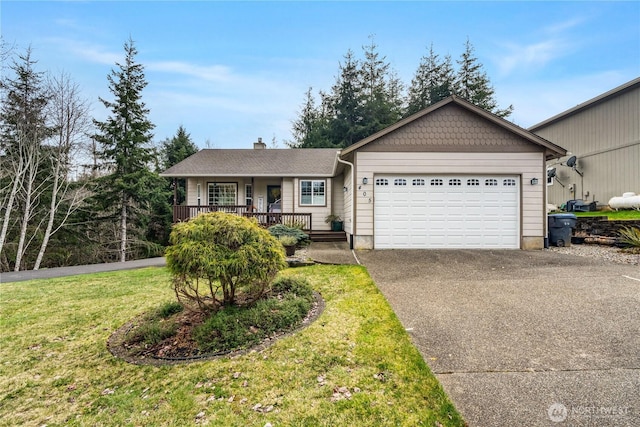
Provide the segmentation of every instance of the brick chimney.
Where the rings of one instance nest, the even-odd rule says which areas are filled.
[[[257,142],[254,142],[253,147],[253,148],[257,150],[258,149],[266,149],[266,144],[262,142],[262,138],[260,137],[259,137]]]

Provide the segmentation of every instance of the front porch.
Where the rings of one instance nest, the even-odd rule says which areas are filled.
[[[174,223],[187,221],[201,213],[207,213],[219,211],[240,215],[250,218],[256,218],[259,224],[263,227],[267,228],[276,224],[280,224],[301,226],[303,231],[308,234],[311,241],[318,242],[336,242],[347,241],[346,234],[344,231],[312,230],[312,213],[251,212],[251,207],[243,205],[218,205],[200,206],[178,205],[173,207],[173,221]]]
[[[256,212],[252,211],[251,206],[243,205],[209,205],[203,206],[173,205],[173,223],[186,221],[202,213],[219,212],[223,212],[240,215],[249,218],[255,218],[261,226],[266,228],[276,224],[284,224],[299,227],[308,234],[312,235],[312,213],[306,213],[267,212]]]

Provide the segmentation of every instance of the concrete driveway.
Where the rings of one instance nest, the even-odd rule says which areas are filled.
[[[547,251],[399,250],[362,251],[357,254],[409,333],[420,352],[470,426],[640,426],[640,270],[638,266],[622,265]]]

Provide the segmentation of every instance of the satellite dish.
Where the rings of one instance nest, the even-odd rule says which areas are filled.
[[[577,160],[576,156],[572,156],[567,160],[566,164],[569,168],[570,167],[574,168],[576,166],[576,162]]]
[[[548,170],[547,171],[547,176],[548,178],[552,178],[556,176],[556,168],[552,168]]]

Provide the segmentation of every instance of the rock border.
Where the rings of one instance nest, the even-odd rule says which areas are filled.
[[[325,309],[326,304],[320,293],[313,291],[315,301],[308,313],[301,323],[294,329],[281,332],[266,338],[260,343],[254,346],[248,348],[215,353],[210,353],[186,357],[173,358],[167,357],[167,358],[152,356],[133,356],[123,347],[124,338],[134,325],[137,319],[145,315],[140,315],[126,323],[111,334],[107,341],[107,348],[112,355],[131,364],[145,366],[143,365],[160,366],[186,364],[197,362],[227,358],[232,358],[244,355],[253,352],[259,352],[267,348],[280,339],[293,335],[309,326],[318,319]]]

